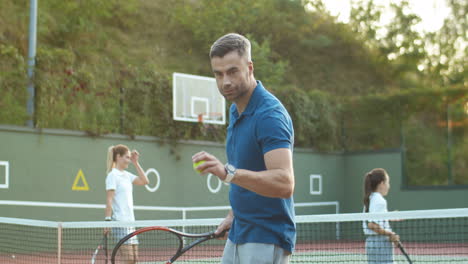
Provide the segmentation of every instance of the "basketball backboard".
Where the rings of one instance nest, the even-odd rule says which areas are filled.
[[[219,93],[215,78],[179,73],[173,73],[173,119],[178,121],[193,122],[200,122],[210,124],[218,124],[222,125],[226,124],[225,98]]]

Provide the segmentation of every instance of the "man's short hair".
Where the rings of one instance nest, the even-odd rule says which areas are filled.
[[[210,58],[217,57],[223,58],[228,52],[237,51],[240,57],[245,55],[249,62],[251,59],[251,45],[249,40],[245,37],[239,34],[234,33],[230,33],[221,37],[212,44],[210,51]]]

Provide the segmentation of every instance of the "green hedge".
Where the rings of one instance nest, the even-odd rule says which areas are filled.
[[[0,45],[0,110],[0,123],[19,125],[24,125],[28,117],[26,108],[27,94],[26,88],[27,84],[26,72],[27,68],[26,62],[16,47],[4,45]]]

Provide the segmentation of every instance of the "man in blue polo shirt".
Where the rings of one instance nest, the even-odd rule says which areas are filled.
[[[226,149],[228,161],[224,166],[215,156],[203,151],[192,156],[192,162],[206,161],[196,168],[204,174],[211,173],[226,182],[231,182],[229,196],[232,209],[218,228],[217,233],[230,228],[222,260],[222,264],[278,264],[287,263],[295,245],[296,233],[293,198],[294,178],[292,155],[294,136],[292,121],[287,111],[278,99],[265,89],[260,81],[255,80],[249,40],[243,36],[231,33],[219,38],[212,46],[210,51],[211,65],[220,93],[228,100],[233,102],[230,108],[230,117],[227,135]]]

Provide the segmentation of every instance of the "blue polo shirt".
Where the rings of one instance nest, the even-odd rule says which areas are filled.
[[[278,99],[264,88],[261,82],[257,80],[257,85],[254,90],[245,111],[239,116],[235,103],[230,107],[230,121],[228,126],[226,147],[228,162],[237,168],[255,171],[262,171],[266,170],[264,154],[272,150],[280,148],[288,148],[293,150],[294,136],[292,121],[287,111]],[[229,197],[234,216],[234,220],[229,233],[229,239],[234,243],[262,243],[275,244],[290,252],[294,249],[296,237],[296,230],[294,218],[294,209],[292,197],[287,199],[266,197],[231,183]]]

